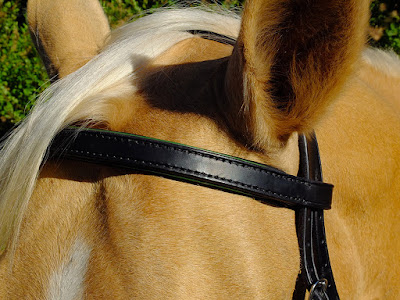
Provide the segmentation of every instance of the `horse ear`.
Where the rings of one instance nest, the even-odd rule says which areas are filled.
[[[52,80],[65,76],[79,68],[96,55],[103,45],[110,31],[109,24],[100,4],[97,0],[29,0],[27,6],[29,27],[33,41],[45,65],[47,72]]]
[[[227,117],[230,126],[237,136],[254,146],[264,148],[266,144],[282,146],[293,132],[307,133],[311,131],[319,119],[338,95],[352,72],[365,44],[367,24],[369,15],[369,0],[248,0],[244,9],[239,37],[228,64],[225,82]]]

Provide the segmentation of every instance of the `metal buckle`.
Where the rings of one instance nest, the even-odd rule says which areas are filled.
[[[328,284],[328,280],[324,278],[320,279],[311,286],[309,297],[309,300],[313,300],[316,292],[317,291],[321,289],[321,294],[324,299],[325,299],[325,294],[323,293],[327,290]]]

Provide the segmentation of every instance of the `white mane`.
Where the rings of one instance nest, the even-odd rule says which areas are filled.
[[[55,83],[44,92],[38,100],[37,104],[28,117],[10,135],[1,145],[2,149],[0,153],[0,253],[6,248],[10,238],[17,238],[22,218],[35,185],[39,172],[40,166],[45,157],[46,150],[54,137],[59,131],[71,124],[81,120],[98,122],[105,121],[103,113],[106,109],[108,99],[122,94],[135,92],[135,88],[132,84],[135,74],[135,70],[182,40],[192,37],[188,30],[197,30],[210,31],[232,37],[237,37],[240,25],[240,19],[237,15],[224,11],[212,12],[197,8],[167,9],[140,19],[113,32],[107,45],[102,52],[80,69]]]
[[[388,75],[396,78],[400,78],[400,57],[393,51],[384,50],[373,48],[368,48],[364,50],[362,58],[367,63],[372,66],[376,69]]]

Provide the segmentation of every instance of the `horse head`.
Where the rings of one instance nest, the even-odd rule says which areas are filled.
[[[305,1],[248,0],[241,16],[219,8],[186,8],[164,9],[112,31],[98,1],[30,0],[28,4],[28,20],[33,39],[53,84],[41,97],[30,115],[4,142],[0,160],[1,167],[0,240],[4,253],[0,262],[0,280],[8,283],[0,286],[0,292],[15,298],[71,299],[80,298],[143,298],[288,299],[292,296],[300,266],[299,250],[295,227],[295,212],[290,209],[259,203],[252,198],[147,174],[82,162],[52,159],[46,161],[48,148],[58,132],[71,125],[141,135],[209,150],[271,166],[295,176],[299,168],[298,135],[310,136],[334,110],[333,106],[348,88],[359,68],[361,54],[365,44],[369,2],[365,0]],[[28,285],[26,274],[36,274]],[[340,276],[338,283],[343,288],[344,277]]]

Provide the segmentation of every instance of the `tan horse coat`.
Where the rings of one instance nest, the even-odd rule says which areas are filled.
[[[327,237],[336,284],[342,299],[398,299],[400,295],[399,191],[400,121],[400,62],[394,58],[388,69],[383,66],[389,59],[380,54],[381,61],[368,52],[362,59],[368,3],[360,1],[266,1],[252,0],[245,7],[238,41],[232,52],[232,47],[197,37],[180,42],[140,69],[134,82],[139,88],[135,94],[111,99],[103,122],[97,126],[183,143],[269,164],[296,175],[298,165],[297,132],[309,132],[315,127],[320,145],[325,181],[335,185],[333,207],[326,214]],[[14,245],[0,259],[0,299],[291,299],[299,267],[299,253],[292,210],[267,206],[248,198],[157,177],[126,173],[117,169],[68,161],[47,163],[41,172]],[[101,49],[108,35],[108,25],[97,1],[31,1],[28,7],[28,20],[50,75],[63,77],[80,67]]]

